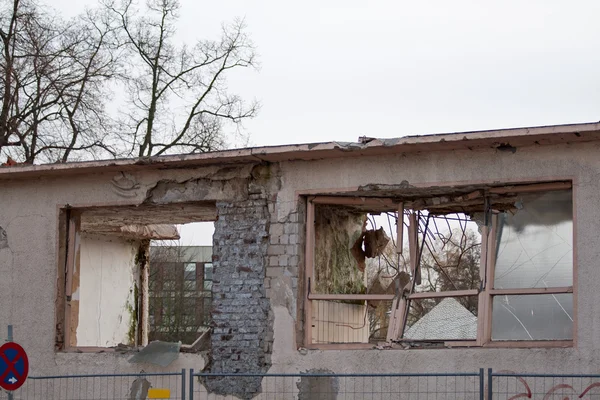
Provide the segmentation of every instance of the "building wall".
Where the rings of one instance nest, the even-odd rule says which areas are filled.
[[[272,209],[270,266],[267,272],[269,292],[275,315],[275,338],[272,371],[305,371],[315,367],[337,372],[473,371],[481,367],[522,371],[547,372],[597,372],[595,366],[599,360],[600,304],[600,294],[593,283],[600,277],[600,271],[597,267],[597,230],[600,213],[597,203],[600,187],[597,177],[600,170],[600,160],[593,155],[600,149],[597,144],[520,148],[514,153],[492,150],[437,152],[414,154],[399,154],[393,157],[333,159],[316,161],[282,163],[280,167],[284,183],[277,196],[277,203]],[[457,185],[469,183],[521,182],[552,179],[573,179],[573,190],[575,213],[575,267],[577,272],[574,283],[575,297],[575,333],[574,348],[476,348],[389,350],[336,350],[299,352],[298,347],[302,345],[301,302],[297,302],[297,290],[302,271],[304,246],[303,235],[304,228],[302,207],[297,198],[299,192],[325,192],[356,188],[370,183],[381,184],[406,184],[420,187]],[[288,335],[296,327],[296,336]]]
[[[192,262],[212,262],[212,246],[150,246],[150,259],[152,260],[155,255],[159,255],[160,257],[164,257],[163,253],[166,254],[173,254],[173,261]]]
[[[132,314],[135,301],[136,285],[139,289],[139,268],[136,264],[136,256],[139,246],[139,242],[116,237],[82,234],[81,239],[80,272],[80,288],[73,295],[73,300],[79,300],[79,321],[76,332],[78,346],[112,347],[121,344],[132,344],[129,336],[134,318]]]
[[[220,168],[208,167],[193,169],[135,171],[126,175],[137,183],[124,190],[116,184],[114,174],[81,175],[41,180],[32,179],[3,182],[0,192],[0,226],[6,233],[6,246],[0,245],[0,327],[10,324],[15,326],[15,339],[29,350],[32,374],[52,373],[138,371],[143,367],[126,363],[130,355],[113,353],[85,354],[55,352],[55,302],[58,249],[58,207],[66,205],[137,204],[151,198],[154,203],[188,200],[212,200],[233,203],[247,200],[253,185],[263,185],[268,196],[264,196],[270,219],[256,231],[262,235],[265,228],[268,236],[264,271],[255,264],[249,269],[238,270],[255,276],[264,276],[264,287],[272,309],[268,316],[260,305],[255,313],[238,313],[233,305],[227,305],[241,318],[253,319],[262,314],[262,323],[274,329],[274,343],[270,349],[268,328],[262,338],[264,351],[270,354],[270,372],[295,372],[318,368],[338,372],[398,372],[473,371],[479,367],[537,372],[596,372],[600,354],[600,292],[596,287],[600,277],[597,261],[600,182],[600,145],[592,143],[518,148],[515,153],[493,150],[435,152],[378,157],[358,157],[309,161],[284,162],[271,166],[271,173],[262,176],[259,184],[252,174],[252,166]],[[320,190],[329,191],[376,183],[439,186],[473,182],[512,182],[573,178],[576,247],[575,312],[576,329],[574,347],[517,349],[474,348],[470,349],[300,351],[302,303],[297,291],[302,278],[304,244],[304,209],[297,193]],[[243,251],[244,237],[227,237],[229,226],[235,226],[235,215],[231,215],[218,233],[226,245]],[[203,356],[182,354],[167,370],[176,370],[184,367],[203,368],[205,363]],[[246,267],[247,258],[239,254],[231,257],[239,267]],[[159,181],[182,186],[171,190],[159,185]],[[236,359],[229,357],[223,365],[234,366]],[[144,371],[155,371],[161,368],[143,365]],[[261,207],[247,209],[261,214]],[[234,292],[247,296],[247,291]],[[260,353],[253,360],[262,360]]]

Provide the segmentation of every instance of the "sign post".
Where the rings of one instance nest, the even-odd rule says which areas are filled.
[[[13,400],[13,391],[17,389],[23,385],[27,377],[29,368],[28,358],[24,349],[18,344],[13,341],[13,329],[12,325],[8,325],[8,335],[7,342],[0,346],[0,387],[8,392],[8,400]]]
[[[12,342],[13,340],[13,326],[9,324],[8,327],[7,342]],[[10,391],[8,393],[8,400],[14,400],[13,397],[13,393],[14,392]]]

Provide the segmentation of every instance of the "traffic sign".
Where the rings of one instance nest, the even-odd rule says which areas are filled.
[[[28,357],[24,349],[18,344],[14,342],[8,342],[0,346],[0,387],[8,391],[12,391],[17,389],[23,385],[27,377],[29,369]]]

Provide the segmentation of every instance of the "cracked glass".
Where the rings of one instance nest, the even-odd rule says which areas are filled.
[[[498,222],[494,289],[516,289],[561,287],[572,286],[573,278],[573,227],[571,190],[551,192],[524,194],[517,197],[513,210],[499,214]]]

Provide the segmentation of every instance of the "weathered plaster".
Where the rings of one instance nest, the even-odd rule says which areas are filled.
[[[596,144],[568,145],[518,149],[515,153],[493,150],[442,152],[395,156],[386,158],[359,158],[351,160],[330,160],[281,163],[282,180],[294,184],[282,185],[274,212],[277,219],[282,220],[295,212],[297,192],[322,193],[334,193],[370,184],[395,184],[405,181],[415,187],[460,185],[468,182],[493,183],[531,181],[574,178],[575,207],[577,216],[576,226],[577,264],[578,276],[576,280],[577,322],[577,336],[574,348],[534,349],[461,349],[362,351],[309,351],[307,355],[286,351],[280,346],[279,337],[293,331],[294,319],[302,318],[301,310],[284,318],[281,311],[275,313],[275,328],[274,369],[283,366],[298,371],[316,367],[329,368],[337,372],[364,372],[367,364],[370,372],[408,371],[473,370],[480,367],[503,369],[539,371],[593,370],[591,361],[597,357],[598,335],[600,320],[594,317],[600,310],[596,305],[600,299],[591,277],[600,274],[595,267],[595,230],[593,221],[600,217],[600,213],[593,200],[600,194],[598,179],[600,163],[594,155],[600,147]],[[285,271],[302,267],[301,263],[281,263],[285,258],[279,257],[271,260],[268,274],[272,288],[283,284]],[[299,243],[295,248],[283,247],[282,254],[302,252],[304,243]],[[280,239],[271,236],[272,248],[279,249],[275,243]],[[278,232],[280,238],[286,234]]]
[[[136,297],[136,287],[140,287],[140,272],[136,260],[139,246],[139,242],[132,241],[120,238],[86,234],[81,235],[81,244],[80,271],[75,271],[79,276],[80,287],[72,294],[72,302],[77,302],[79,315],[78,322],[76,329],[77,346],[106,347],[112,347],[121,344],[132,344],[135,337],[130,337],[131,324],[136,325],[136,316],[134,312]]]
[[[481,367],[536,372],[595,372],[600,356],[600,294],[596,287],[600,277],[597,260],[600,183],[600,146],[596,143],[518,147],[516,152],[487,149],[451,151],[400,153],[368,157],[364,156],[306,161],[283,161],[258,181],[251,166],[223,172],[219,167],[137,170],[128,173],[135,182],[130,189],[114,189],[115,172],[37,179],[4,180],[0,193],[0,225],[6,232],[8,247],[0,250],[0,328],[10,323],[15,326],[15,338],[29,351],[33,374],[89,372],[116,372],[157,371],[153,367],[127,364],[128,356],[115,353],[90,354],[58,353],[54,351],[54,312],[57,253],[57,209],[65,205],[98,205],[141,204],[148,199],[148,193],[160,182],[202,182],[208,186],[213,180],[202,180],[221,171],[224,176],[254,180],[247,185],[249,197],[263,187],[260,210],[268,209],[268,240],[266,265],[262,281],[273,310],[274,341],[269,370],[275,372],[300,372],[317,368],[340,372],[410,372],[473,371]],[[302,274],[304,247],[304,213],[298,193],[334,193],[371,184],[397,185],[405,181],[413,187],[457,185],[469,182],[518,182],[572,178],[576,214],[575,233],[577,276],[574,284],[576,301],[576,340],[573,348],[496,349],[490,348],[407,350],[308,351],[305,355],[298,351],[297,329],[302,317]],[[204,368],[204,361],[200,355],[182,354],[168,369],[175,372],[183,367]],[[188,200],[216,201],[218,193],[199,191],[195,183],[182,191]],[[231,251],[245,252],[246,248],[242,238]],[[243,267],[242,254],[237,254],[232,268]],[[243,271],[259,276],[261,272],[252,265],[251,272]],[[234,204],[240,200],[218,200],[223,204]],[[254,219],[242,214],[241,219],[246,222]],[[171,189],[165,192],[171,196],[177,192]]]

